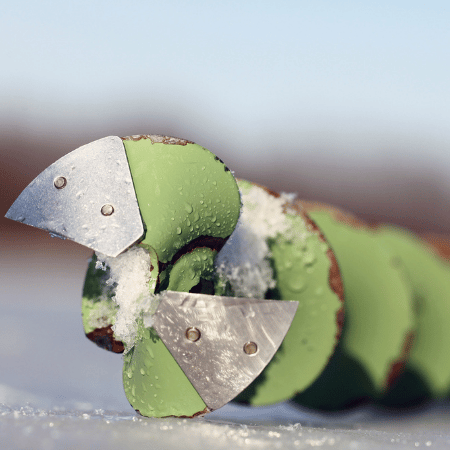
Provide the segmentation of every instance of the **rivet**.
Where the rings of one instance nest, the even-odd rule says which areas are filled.
[[[101,213],[105,216],[109,216],[113,214],[114,210],[114,208],[113,206],[109,204],[104,204],[101,209]]]
[[[67,181],[65,177],[59,176],[61,177],[57,177],[54,181],[54,186],[58,189],[62,189],[67,185]]]
[[[192,342],[195,342],[199,340],[201,336],[201,331],[194,327],[190,327],[186,330],[185,334],[186,338]]]
[[[245,353],[249,355],[253,355],[254,354],[258,351],[258,347],[256,343],[254,342],[246,342],[243,348]]]

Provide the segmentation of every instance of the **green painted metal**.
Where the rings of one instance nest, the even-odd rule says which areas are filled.
[[[272,299],[297,300],[299,305],[295,318],[280,348],[273,359],[258,378],[239,396],[239,400],[248,402],[253,405],[262,405],[275,403],[292,398],[296,393],[305,389],[317,378],[327,363],[336,345],[338,330],[337,315],[342,307],[342,303],[329,284],[331,262],[327,254],[329,246],[320,235],[319,231],[313,229],[300,214],[286,214],[286,218],[289,222],[289,229],[283,234],[270,241],[271,261],[275,273],[276,288],[265,296]],[[252,187],[251,183],[239,181],[240,189],[248,189]]]
[[[345,289],[345,325],[339,349],[329,365],[319,378],[307,391],[296,398],[297,401],[308,406],[326,409],[337,409],[350,404],[359,398],[367,396],[379,397],[385,393],[394,364],[401,358],[407,340],[414,328],[415,323],[411,290],[403,270],[392,262],[391,254],[381,245],[380,241],[368,227],[357,227],[335,220],[330,211],[308,211],[308,213],[325,234],[337,257]]]
[[[215,155],[197,144],[173,145],[154,143],[149,139],[141,139],[137,141],[125,140],[124,144],[141,213],[146,229],[146,233],[143,242],[155,249],[159,261],[166,263],[182,248],[194,239],[203,236],[227,238],[235,228],[240,211],[240,203],[239,192],[233,175]]]
[[[161,340],[152,328],[142,329],[142,335],[132,350],[124,356],[123,383],[126,396],[133,408],[145,416],[153,417],[182,416],[190,417],[205,410],[206,406]]]
[[[425,383],[430,395],[437,397],[444,397],[450,389],[450,359],[447,352],[450,347],[450,265],[435,254],[418,238],[408,231],[392,227],[382,227],[377,233],[378,237],[389,250],[395,260],[404,266],[409,282],[412,286],[417,316],[417,326],[414,339],[407,363],[407,369],[419,375]],[[414,395],[414,391],[404,392],[405,398],[409,395]]]

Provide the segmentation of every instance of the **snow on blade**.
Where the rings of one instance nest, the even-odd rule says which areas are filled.
[[[267,290],[275,286],[275,282],[272,269],[269,262],[270,252],[267,240],[287,231],[289,224],[283,211],[283,207],[289,199],[285,196],[275,197],[259,186],[252,186],[248,188],[241,189],[242,211],[236,228],[228,241],[218,255],[215,262],[217,273],[225,280],[229,282],[236,296],[252,298],[263,298]]]
[[[157,300],[152,292],[155,286],[155,280],[151,278],[150,270],[151,264],[150,255],[145,249],[138,247],[133,247],[118,256],[114,258],[102,254],[96,253],[98,260],[95,268],[102,268],[106,271],[106,266],[110,268],[110,279],[105,282],[109,285],[113,285],[115,294],[112,298],[119,307],[113,327],[115,338],[123,342],[127,352],[134,344],[137,336],[138,328],[138,320],[143,312],[154,311],[156,308],[154,304]]]

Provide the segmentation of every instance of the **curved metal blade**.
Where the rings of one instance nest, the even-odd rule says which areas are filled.
[[[281,344],[292,322],[299,302],[225,297],[167,291],[163,296],[155,314],[153,326],[164,343],[205,403],[210,409],[215,410],[232,400],[256,378],[270,361]]]
[[[110,136],[83,146],[64,156],[50,166],[34,179],[16,200],[7,213],[5,217],[48,231],[55,236],[69,239],[112,257],[116,256],[138,240],[145,233],[122,140],[115,136]]]

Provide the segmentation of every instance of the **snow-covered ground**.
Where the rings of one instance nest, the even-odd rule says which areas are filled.
[[[284,404],[266,408],[248,408],[229,405],[201,419],[151,419],[138,416],[129,405],[123,392],[121,379],[122,357],[99,349],[83,336],[80,313],[80,295],[86,262],[90,252],[72,243],[47,240],[38,244],[33,240],[41,242],[41,232],[30,229],[30,236],[18,246],[1,246],[0,303],[0,449],[9,449],[160,449],[299,448],[319,447],[345,449],[424,448],[450,448],[450,404],[436,403],[420,410],[397,413],[387,412],[372,406],[330,416],[325,416]]]

